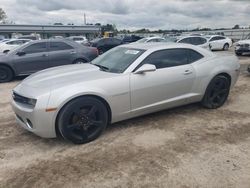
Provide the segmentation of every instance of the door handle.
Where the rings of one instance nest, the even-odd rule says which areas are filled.
[[[70,54],[76,54],[76,52],[75,51],[71,51]]]
[[[48,54],[43,54],[42,57],[48,57]]]
[[[188,75],[194,73],[190,70],[185,70],[184,75]]]

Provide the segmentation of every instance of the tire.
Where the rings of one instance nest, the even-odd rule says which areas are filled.
[[[225,45],[224,43],[223,50],[226,51],[229,49],[229,44],[227,42]]]
[[[72,63],[75,64],[82,64],[87,63],[87,61],[83,59],[77,59]]]
[[[0,83],[8,82],[12,80],[14,76],[13,72],[10,68],[6,66],[0,65]]]
[[[215,109],[220,107],[224,104],[228,97],[230,90],[230,80],[226,77],[222,75],[218,75],[212,79],[207,88],[204,96],[201,102],[202,106],[209,109]]]
[[[90,142],[94,140],[100,136],[105,129],[108,123],[108,112],[106,106],[99,100],[93,97],[86,96],[80,97],[73,100],[64,106],[59,114],[57,124],[59,132],[65,139],[69,140],[75,144],[82,144]]]

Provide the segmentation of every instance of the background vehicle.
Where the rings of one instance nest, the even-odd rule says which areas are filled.
[[[12,39],[10,40],[4,41],[0,43],[0,52],[1,52],[5,53],[13,49],[26,43],[32,40],[28,39]]]
[[[104,31],[103,37],[105,38],[114,37],[114,32],[110,31],[106,31],[105,33]]]
[[[40,35],[24,35],[17,38],[19,39],[23,39],[36,40],[41,40],[41,39]]]
[[[100,54],[101,54],[113,48],[122,44],[122,40],[115,38],[99,38],[95,39],[89,42],[89,45],[92,47],[94,47],[98,49],[99,53]]]
[[[165,109],[196,102],[201,102],[204,107],[212,109],[222,106],[227,99],[230,90],[234,85],[238,78],[240,66],[238,60],[235,56],[219,56],[207,50],[192,45],[173,43],[151,43],[145,44],[137,43],[133,43],[114,48],[95,59],[91,64],[74,65],[64,66],[47,70],[34,74],[27,78],[13,90],[13,109],[16,115],[17,120],[22,127],[40,136],[50,138],[57,136],[56,131],[65,138],[79,144],[89,142],[97,138],[104,130],[108,123],[112,123]]]
[[[92,60],[99,55],[96,48],[86,47],[72,41],[66,40],[56,39],[54,40],[43,40],[33,41],[9,52],[8,54],[4,54],[0,56],[0,82],[7,82],[13,79],[14,76],[23,75],[28,75],[35,72],[48,68],[62,65],[73,64],[85,63]]]
[[[250,37],[244,40],[241,40],[235,43],[235,51],[236,55],[250,54]]]
[[[199,46],[206,49],[209,49],[209,44],[207,39],[203,37],[199,36],[185,36],[187,37],[183,37],[178,40],[177,39],[177,43],[183,43],[195,45]]]
[[[88,41],[86,37],[84,36],[71,36],[66,39],[68,39],[72,40],[80,44],[86,45],[84,44],[88,43]]]
[[[135,42],[141,39],[142,39],[142,37],[134,35],[125,35],[122,40],[123,44],[125,44]]]
[[[213,36],[209,36],[205,37],[208,39],[210,49],[213,50],[228,50],[232,45],[232,40],[230,38],[223,36],[215,35],[211,35]]]
[[[163,42],[166,40],[164,38],[160,37],[150,37],[146,38],[143,38],[135,42],[138,43],[144,43],[159,42]]]

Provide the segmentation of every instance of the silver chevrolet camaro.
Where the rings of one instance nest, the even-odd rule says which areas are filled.
[[[75,65],[68,65],[41,71],[28,77],[14,88],[12,106],[19,124],[26,129],[42,137],[51,138],[61,135],[66,139],[78,144],[89,142],[95,139],[104,131],[107,124],[166,109],[190,103],[200,102],[204,107],[212,109],[217,108],[223,105],[227,98],[230,90],[237,81],[240,66],[238,60],[235,56],[217,55],[205,49],[193,45],[172,43],[155,43],[139,44],[129,44],[117,47],[98,57],[90,63]]]

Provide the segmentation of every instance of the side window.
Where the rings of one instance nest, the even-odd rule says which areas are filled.
[[[23,51],[27,54],[38,53],[47,51],[46,44],[46,42],[40,42],[42,43],[38,43],[32,44],[29,46],[23,49]]]
[[[163,39],[158,39],[158,42],[163,42],[165,40]]]
[[[158,42],[158,39],[152,39],[148,41],[148,43],[153,42]]]
[[[106,39],[102,39],[97,42],[97,46],[100,46],[107,45]]]
[[[218,40],[224,40],[226,38],[221,36],[220,36],[219,35]]]
[[[28,42],[27,40],[21,40],[21,43],[24,44]]]
[[[50,51],[57,51],[66,50],[73,49],[73,47],[63,42],[50,42]]]
[[[189,55],[189,63],[192,63],[199,60],[203,58],[204,56],[199,53],[195,51],[190,49],[186,49]]]
[[[191,38],[185,38],[181,40],[180,39],[179,43],[183,43],[192,44]]]
[[[113,44],[116,45],[120,45],[121,43],[121,41],[117,39],[113,38]]]
[[[155,65],[157,69],[165,68],[170,67],[178,66],[188,64],[188,57],[189,55],[186,49],[170,49],[166,50],[161,50],[153,53],[148,56],[143,62],[143,64],[151,64]]]
[[[199,37],[193,37],[192,40],[192,44],[197,45],[201,45],[205,43],[206,43],[206,39]]]
[[[23,43],[20,41],[11,41],[5,44],[14,45],[18,45]]]
[[[212,39],[209,40],[212,41],[213,41],[225,39],[225,37],[215,36],[217,37],[213,37]]]
[[[105,44],[110,45],[114,45],[113,39],[112,38],[108,38],[106,39],[105,40]]]

